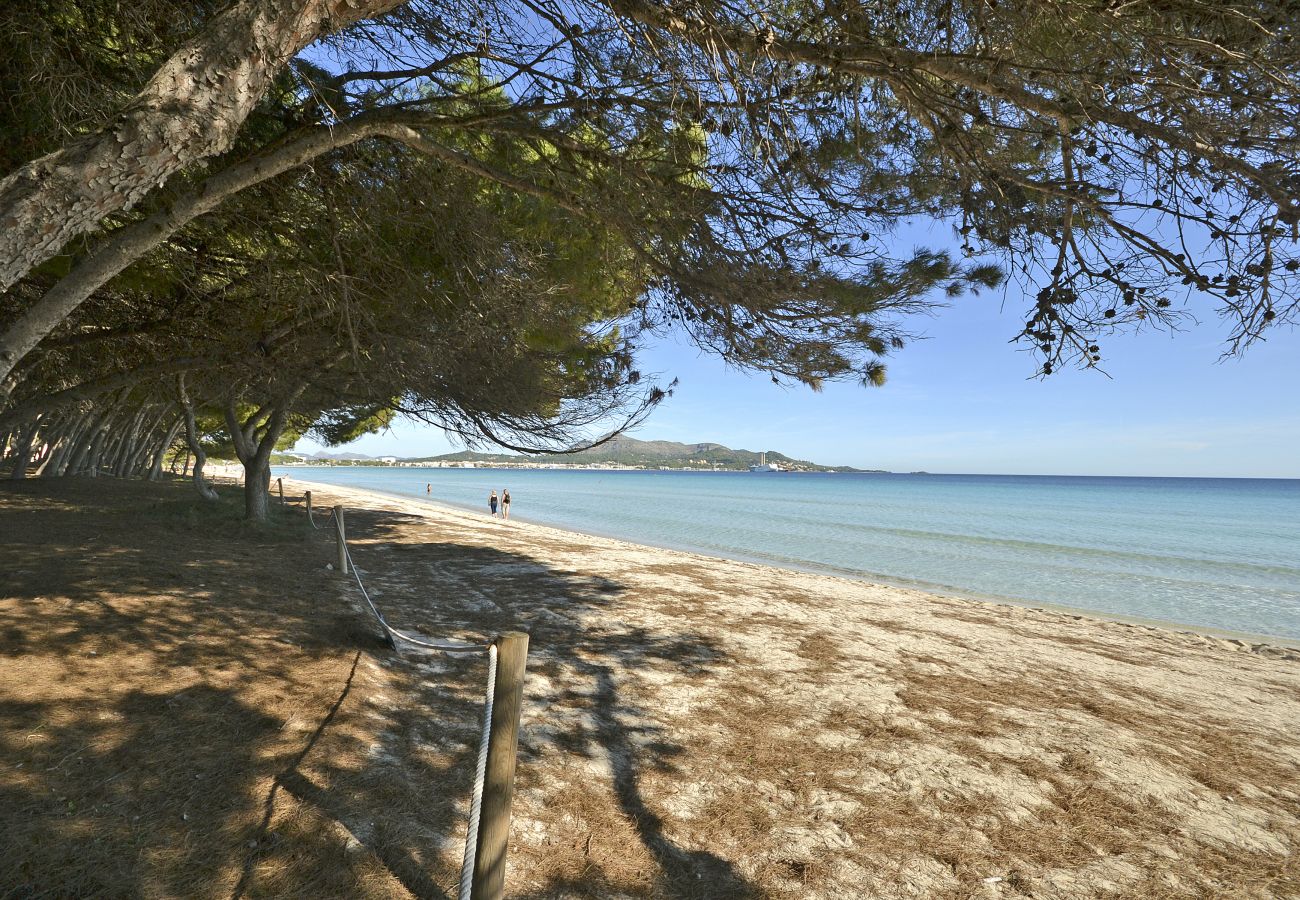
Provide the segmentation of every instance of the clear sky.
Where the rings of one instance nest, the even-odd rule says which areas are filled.
[[[670,338],[643,353],[641,371],[681,380],[678,388],[633,435],[640,438],[719,443],[738,449],[771,450],[829,465],[930,472],[1300,478],[1300,330],[1281,327],[1241,358],[1220,361],[1226,329],[1204,300],[1192,299],[1189,307],[1201,320],[1177,334],[1153,331],[1103,342],[1105,374],[1068,370],[1044,380],[1032,379],[1037,359],[1009,344],[1029,304],[1015,286],[959,299],[933,317],[912,321],[911,328],[926,335],[889,359],[889,382],[881,389],[834,383],[818,394],[802,387],[778,387],[765,376],[743,374]],[[422,456],[460,449],[435,428],[405,424],[358,440],[345,449],[372,455]],[[310,452],[319,446],[303,440],[297,449]],[[930,246],[942,243],[934,233],[928,236]]]

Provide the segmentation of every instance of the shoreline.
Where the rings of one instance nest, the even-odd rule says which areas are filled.
[[[1257,653],[1271,648],[1281,651],[1300,651],[1300,638],[1256,633],[1100,611],[1042,601],[1024,601],[1020,599],[916,585],[888,578],[859,576],[791,563],[783,565],[759,558],[722,556],[686,547],[676,547],[635,540],[610,534],[539,523],[525,518],[511,518],[510,523],[555,533],[559,536],[572,535],[612,542],[629,547],[684,555],[696,559],[717,561],[779,572],[828,578],[893,591],[903,591],[928,597],[973,604],[999,606],[1129,627],[1136,627],[1177,634],[1212,638],[1233,645],[1238,649]],[[286,488],[291,482],[308,490],[357,495],[412,504],[436,512],[450,512],[472,517],[477,524],[502,523],[468,506],[375,489],[316,482],[285,475]]]
[[[905,477],[1075,479],[1163,481],[1263,481],[1300,482],[1300,476],[1276,475],[1251,476],[1231,475],[1168,475],[972,472],[897,471],[862,469],[843,471],[828,468],[823,470],[798,470],[784,471],[779,474],[810,475],[863,475]],[[557,471],[682,472],[732,474],[752,474],[746,469],[705,469],[685,467],[664,469],[629,466],[566,465],[518,466],[482,463],[474,466],[473,470],[522,471]],[[286,469],[307,468],[388,469],[433,470],[462,468],[458,466],[414,465],[392,464],[346,466],[315,462],[305,464],[275,463],[271,464]]]

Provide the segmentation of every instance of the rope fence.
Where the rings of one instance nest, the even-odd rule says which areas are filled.
[[[493,697],[495,687],[497,660],[497,647],[494,643],[488,647],[488,675],[484,714],[475,778],[472,791],[466,842],[459,886],[458,900],[472,900],[473,874],[476,861],[477,840],[469,840],[470,835],[477,836],[479,831],[484,782],[486,774],[488,750],[490,744]]]
[[[402,644],[455,656],[468,656],[486,652],[488,666],[483,717],[459,888],[458,900],[500,900],[504,893],[504,875],[524,678],[529,636],[521,632],[509,632],[482,644],[443,638],[417,637],[391,626],[372,598],[352,558],[347,542],[343,507],[335,505],[324,521],[335,522],[339,567],[343,575],[350,572],[370,612],[382,628],[388,644],[399,651]],[[312,512],[311,493],[305,495],[307,514],[313,528],[319,530]]]

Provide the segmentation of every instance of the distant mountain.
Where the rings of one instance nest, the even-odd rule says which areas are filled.
[[[460,451],[441,455],[415,458],[402,458],[401,462],[460,462],[491,463],[497,462],[504,463],[520,463],[530,458],[516,454],[490,453],[483,453],[472,451]]]
[[[680,468],[718,468],[742,470],[759,463],[759,452],[741,449],[737,450],[712,442],[689,444],[667,441],[644,441],[621,435],[598,447],[574,453],[523,456],[465,451],[437,456],[401,460],[405,462],[472,462],[480,464],[518,464],[522,463],[576,465],[611,465]],[[844,466],[832,467],[789,457],[777,451],[767,450],[766,462],[779,464],[784,468],[805,471],[863,471]]]

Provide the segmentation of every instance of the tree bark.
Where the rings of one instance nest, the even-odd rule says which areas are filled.
[[[102,428],[95,433],[92,439],[84,467],[84,473],[86,477],[95,478],[99,477],[100,460],[103,453],[108,431]]]
[[[104,434],[104,438],[100,446],[100,452],[93,462],[91,476],[98,477],[105,472],[101,471],[107,469],[110,476],[118,457],[119,449],[125,439],[124,432],[116,430],[106,430]]]
[[[43,437],[48,449],[45,459],[34,473],[36,477],[47,478],[55,476],[61,460],[65,457],[68,444],[79,428],[79,422],[74,415],[64,415],[53,428],[45,428]]]
[[[139,438],[140,430],[148,410],[147,406],[142,406],[128,422],[121,433],[121,438],[116,445],[114,453],[108,457],[108,467],[112,475],[116,477],[124,477],[127,473],[127,467],[135,453]]]
[[[77,475],[83,472],[88,458],[94,445],[94,440],[102,431],[116,406],[125,395],[125,390],[122,397],[109,399],[97,413],[93,407],[88,424],[79,438],[78,445],[71,455],[65,468],[66,474]]]
[[[148,475],[148,480],[155,482],[160,480],[162,475],[162,469],[167,450],[171,448],[184,425],[183,421],[177,419],[163,436],[155,451]]]
[[[295,54],[322,35],[396,7],[403,0],[239,0],[212,19],[203,30],[168,59],[112,125],[27,164],[0,181],[0,290],[6,289],[33,268],[56,254],[70,239],[94,230],[106,216],[129,209],[156,187],[193,162],[228,151],[244,121],[279,72]]]
[[[35,448],[29,459],[29,466],[32,470],[32,476],[39,478],[48,464],[53,455],[55,448],[54,439],[50,429],[42,427],[40,436],[40,440],[35,443]]]
[[[74,466],[83,447],[88,444],[90,436],[103,417],[91,407],[80,419],[76,429],[69,440],[65,454],[59,463],[55,476],[62,477],[75,472]]]
[[[187,470],[189,465],[189,454],[193,454],[194,462],[192,481],[201,498],[207,501],[214,501],[218,499],[218,494],[205,480],[203,473],[206,455],[200,444],[193,408],[185,387],[184,374],[178,376],[178,394],[188,451],[186,462]]]
[[[100,428],[94,436],[86,463],[86,476],[94,478],[99,477],[106,461],[110,462],[115,456],[116,448],[121,439],[121,429],[125,427],[125,421],[130,409],[123,409],[130,391],[125,389],[102,423]]]
[[[40,473],[41,478],[54,478],[62,475],[69,456],[75,448],[86,425],[86,416],[79,416],[71,419],[61,431],[57,441],[57,445],[49,460]]]
[[[142,477],[147,475],[150,467],[156,440],[160,439],[164,430],[163,424],[168,412],[164,409],[155,416],[150,424],[137,432],[138,437],[133,446],[134,450],[130,456],[124,472],[124,476],[138,475]],[[152,403],[148,409],[156,408]]]
[[[289,396],[274,404],[262,407],[241,423],[232,398],[224,409],[227,424],[238,456],[245,468],[245,517],[254,521],[265,521],[269,514],[270,456],[285,427],[288,410],[303,388],[305,383]],[[260,428],[262,437],[258,437],[259,425],[264,419],[266,423]]]
[[[34,421],[20,439],[17,445],[10,477],[13,480],[24,480],[26,476],[26,471],[29,461],[32,447],[39,428],[39,421]]]

